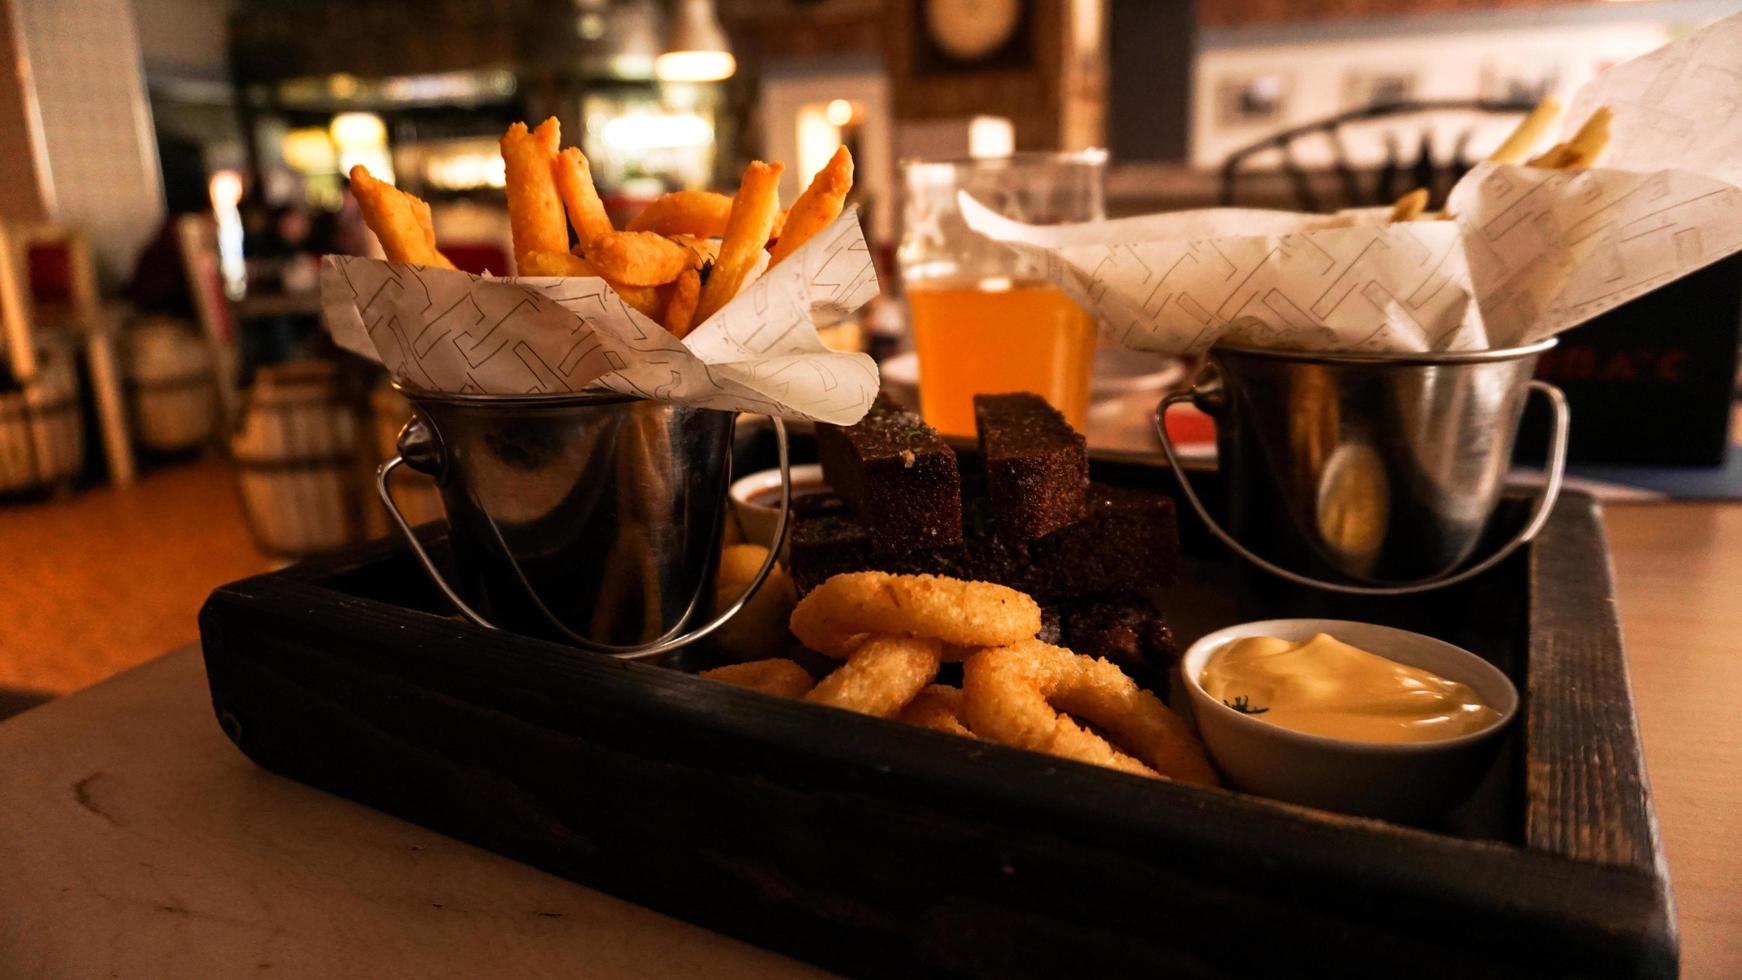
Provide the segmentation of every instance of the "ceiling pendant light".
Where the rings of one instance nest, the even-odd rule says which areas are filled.
[[[677,0],[664,52],[656,59],[654,71],[658,80],[674,82],[707,82],[723,80],[735,74],[736,64],[728,40],[717,19],[713,0]]]

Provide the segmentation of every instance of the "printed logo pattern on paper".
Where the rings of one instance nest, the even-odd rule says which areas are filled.
[[[1552,336],[1742,248],[1742,14],[1606,71],[1581,91],[1566,119],[1563,139],[1601,104],[1612,107],[1614,136],[1599,169],[1565,172],[1481,163],[1454,187],[1448,205],[1455,220],[1390,224],[1385,210],[1330,216],[1215,208],[1071,226],[1030,226],[1007,220],[966,197],[959,201],[970,226],[1027,256],[1128,346],[1168,353],[1197,353],[1219,340],[1274,348],[1409,351],[1507,347]]]
[[[601,279],[494,278],[355,257],[327,256],[322,269],[323,316],[340,346],[378,361],[413,387],[438,391],[514,395],[606,390],[701,407],[849,424],[863,415],[879,389],[875,365],[866,355],[830,351],[816,337],[816,323],[842,317],[878,294],[875,270],[854,212],[850,210],[774,269],[759,278],[683,341],[628,306]]]

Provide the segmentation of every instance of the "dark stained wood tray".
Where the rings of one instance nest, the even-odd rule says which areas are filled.
[[[1536,543],[1479,581],[1426,596],[1377,602],[1289,592],[1241,574],[1185,513],[1186,583],[1162,598],[1184,642],[1229,621],[1287,615],[1334,615],[1413,628],[1472,648],[1509,672],[1526,697],[1507,750],[1474,800],[1435,827],[1406,827],[1131,776],[707,682],[673,669],[614,661],[549,642],[485,630],[451,617],[404,549],[385,542],[219,588],[199,617],[215,711],[226,734],[260,766],[677,917],[855,976],[1179,976],[1338,975],[1430,977],[1675,976],[1678,964],[1670,892],[1643,768],[1600,516],[1589,497],[1567,493]],[[1170,489],[1173,477],[1144,458],[1096,458],[1096,479]]]

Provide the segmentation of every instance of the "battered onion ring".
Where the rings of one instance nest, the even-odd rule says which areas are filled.
[[[846,663],[825,678],[805,696],[806,700],[884,718],[893,717],[936,677],[940,663],[940,643],[934,639],[888,636],[871,636],[848,657]]]
[[[1041,627],[1040,607],[1028,595],[1000,585],[927,575],[901,575],[872,571],[838,574],[813,590],[800,601],[789,622],[792,633],[809,648],[839,658],[854,650],[863,634],[893,634],[932,638],[960,647],[999,647],[1033,637]]]
[[[917,726],[975,739],[974,734],[963,724],[961,714],[963,694],[959,688],[933,684],[924,688],[897,715],[898,720]]]
[[[1221,784],[1197,739],[1185,722],[1152,694],[1142,690],[1115,665],[1034,640],[1001,648],[981,650],[964,665],[964,717],[975,734],[1004,744],[1204,786]],[[1080,726],[1061,712],[1071,713],[1102,729],[1137,757],[1135,763],[1099,736]]]
[[[815,682],[808,672],[791,660],[774,658],[729,665],[701,672],[698,676],[783,697],[801,698],[813,688]]]

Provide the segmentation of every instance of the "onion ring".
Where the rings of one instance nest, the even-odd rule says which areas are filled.
[[[798,698],[805,696],[814,686],[814,679],[804,668],[791,660],[775,658],[728,665],[701,672],[698,676],[725,683],[783,697]]]
[[[930,575],[901,575],[872,571],[837,574],[811,591],[797,605],[788,624],[793,634],[810,649],[839,658],[855,649],[863,634],[889,634],[933,638],[960,647],[1002,647],[1034,636],[1041,627],[1041,610],[1031,597],[1016,590],[987,582],[973,582]]]
[[[961,710],[963,694],[959,688],[933,684],[924,688],[896,715],[899,721],[933,730],[971,738],[976,738],[962,721]]]
[[[1008,745],[1200,785],[1221,785],[1201,745],[1186,722],[1108,661],[1089,658],[1033,639],[1001,648],[981,650],[965,665],[963,716],[976,735]],[[1137,757],[1133,760],[1065,715],[1067,711],[1100,728]]]
[[[893,717],[937,676],[941,652],[938,640],[893,636],[872,636],[857,648],[842,666],[826,677],[804,697],[808,701],[885,718]]]

